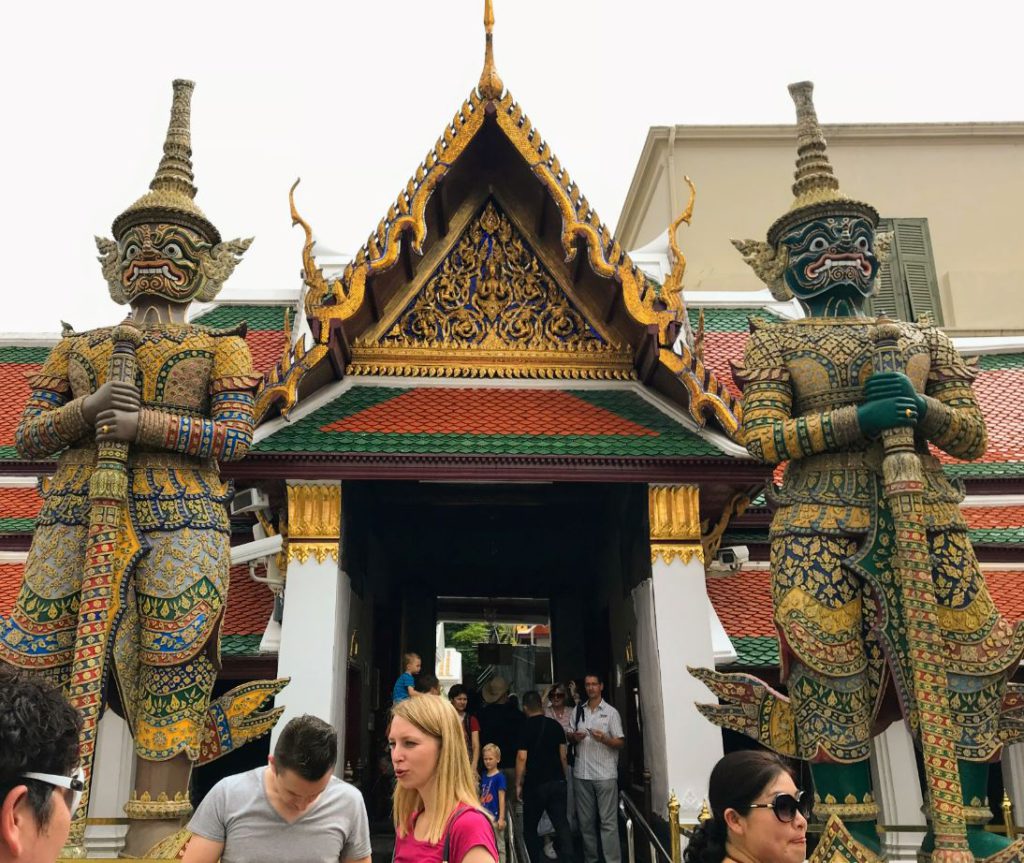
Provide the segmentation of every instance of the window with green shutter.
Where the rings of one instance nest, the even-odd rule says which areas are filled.
[[[943,318],[927,218],[895,218],[880,220],[878,231],[893,232],[893,243],[888,261],[882,264],[878,277],[876,291],[867,303],[866,312],[875,315],[885,314],[899,320],[914,321],[927,314],[935,323],[942,324]]]

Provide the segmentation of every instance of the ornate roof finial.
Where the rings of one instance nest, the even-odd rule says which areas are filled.
[[[112,230],[116,239],[128,228],[143,223],[157,221],[169,221],[194,229],[215,244],[221,242],[219,233],[193,201],[197,191],[193,181],[190,132],[190,104],[195,82],[178,79],[173,82],[173,100],[169,125],[163,149],[163,155],[150,186],[150,191],[134,203],[115,219]]]
[[[791,84],[788,88],[796,107],[798,140],[796,168],[794,175],[795,181],[792,188],[795,198],[791,210],[823,201],[838,200],[844,197],[839,192],[839,182],[835,176],[827,154],[827,144],[820,127],[812,100],[813,83],[808,81]]]
[[[478,92],[483,99],[496,100],[500,98],[505,86],[496,70],[493,53],[493,35],[494,17],[492,0],[485,0],[484,22],[486,38],[485,56],[484,65],[478,85]]]

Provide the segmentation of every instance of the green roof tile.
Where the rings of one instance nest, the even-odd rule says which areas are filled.
[[[1016,461],[1009,462],[972,462],[949,464],[943,464],[943,470],[947,476],[962,479],[996,479],[1000,478],[1019,479],[1024,478],[1024,462]]]
[[[221,635],[221,656],[237,657],[260,656],[259,646],[262,638],[262,635]]]
[[[217,328],[225,328],[237,326],[245,321],[250,331],[278,331],[283,330],[285,310],[291,306],[281,305],[220,305],[195,319],[194,323]]]
[[[752,530],[744,531],[730,531],[725,533],[722,539],[722,546],[753,544],[767,544],[769,541],[768,528],[767,526],[761,531]]]
[[[1024,544],[1024,526],[1015,528],[979,528],[969,530],[968,534],[972,543],[979,544],[1005,544],[1009,545]]]
[[[0,447],[0,461],[5,460],[17,460],[20,458],[14,445],[4,445]]]
[[[0,518],[0,534],[17,534],[30,533],[35,529],[36,523],[35,519],[29,518]]]
[[[705,331],[716,332],[741,332],[745,333],[749,331],[749,318],[754,317],[761,318],[772,323],[778,322],[782,319],[776,315],[762,308],[745,307],[741,308],[724,308],[704,307]],[[691,326],[695,331],[698,325],[700,308],[688,308],[688,314]]]
[[[780,661],[779,643],[777,638],[770,636],[744,636],[730,638],[739,658],[729,666],[727,670],[735,670],[739,667],[771,667],[778,666]]]
[[[674,421],[634,392],[622,390],[572,390],[560,391],[644,428],[648,434],[502,434],[480,433],[413,433],[398,431],[323,431],[322,427],[345,419],[414,391],[409,389],[363,386],[355,386],[332,402],[299,421],[282,428],[253,448],[254,453],[295,452],[382,453],[489,455],[602,455],[617,457],[725,457],[719,449]],[[403,410],[399,401],[395,408],[395,419],[400,421]],[[524,395],[537,391],[523,390]]]
[[[978,368],[984,370],[1024,369],[1024,353],[1008,353],[1004,354],[990,354],[979,356]]]
[[[48,346],[0,346],[0,363],[41,364],[46,360],[52,348]]]

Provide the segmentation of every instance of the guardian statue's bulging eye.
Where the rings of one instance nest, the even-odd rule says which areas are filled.
[[[821,237],[816,237],[811,242],[809,247],[811,251],[816,251],[814,252],[822,251],[828,246],[827,241]]]
[[[863,252],[869,252],[870,245],[867,237],[862,236],[855,239],[855,245],[857,249]]]
[[[176,243],[172,242],[163,247],[163,251],[166,256],[170,258],[177,259],[181,258],[183,254],[181,247]]]
[[[130,243],[125,249],[124,254],[124,258],[129,261],[135,259],[140,253],[140,247],[134,243]]]

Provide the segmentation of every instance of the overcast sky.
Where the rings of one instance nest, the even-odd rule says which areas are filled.
[[[4,291],[0,331],[56,331],[61,317],[80,329],[117,322],[123,313],[108,299],[91,239],[146,190],[160,157],[175,76],[195,79],[192,132],[198,203],[226,238],[255,235],[255,242],[221,296],[297,286],[302,236],[290,227],[286,191],[299,175],[298,205],[325,245],[348,253],[363,243],[478,79],[483,53],[482,0],[376,0],[372,2],[94,2],[15,3],[6,8],[0,68],[5,105],[0,147],[3,184]],[[1020,58],[1021,14],[1006,0],[832,3],[652,0],[495,0],[497,67],[504,81],[608,225],[616,222],[650,125],[793,123],[786,83],[807,78],[815,80],[817,109],[823,122],[999,121],[1024,119]]]

